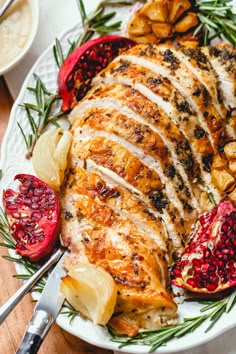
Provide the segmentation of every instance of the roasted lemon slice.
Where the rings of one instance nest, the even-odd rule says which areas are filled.
[[[82,265],[78,265],[69,271],[68,275],[63,278],[61,284],[61,291],[69,303],[79,312],[87,318],[92,320],[96,324],[105,325],[112,316],[116,302],[117,294],[117,290],[116,285],[112,277],[104,269],[93,264],[84,264]]]

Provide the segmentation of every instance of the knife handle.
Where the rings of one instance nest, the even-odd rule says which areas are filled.
[[[41,310],[37,310],[34,314],[26,330],[19,348],[16,353],[17,354],[36,354],[38,351],[43,340],[47,334],[53,322],[53,320],[52,316],[45,311]]]
[[[36,354],[38,351],[43,340],[39,335],[27,332],[26,332],[19,348],[16,353],[17,354]]]

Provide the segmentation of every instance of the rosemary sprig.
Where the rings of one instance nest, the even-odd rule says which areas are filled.
[[[218,37],[222,40],[227,39],[232,45],[236,46],[236,14],[233,13],[233,7],[229,0],[196,0],[196,8],[200,22],[199,26],[195,29],[194,35],[197,35],[203,28],[205,32],[204,37],[204,45],[209,44],[214,38]]]
[[[190,318],[184,318],[182,322],[174,326],[169,327],[165,327],[157,330],[153,330],[141,331],[135,337],[120,336],[115,330],[108,326],[108,330],[112,338],[111,340],[120,344],[119,349],[129,345],[135,345],[140,344],[150,346],[149,353],[154,351],[161,346],[166,345],[170,341],[181,337],[188,333],[193,332],[208,319],[211,324],[206,328],[205,333],[211,330],[218,320],[225,314],[231,311],[236,302],[236,291],[227,298],[222,300],[216,301],[205,301],[205,306],[199,311],[204,314],[198,316]]]
[[[121,22],[119,21],[112,23],[108,23],[117,13],[114,11],[106,13],[105,12],[108,6],[114,5],[119,6],[125,6],[134,4],[137,1],[133,0],[124,0],[119,1],[113,0],[101,1],[95,10],[89,15],[87,15],[86,10],[84,4],[82,0],[77,0],[77,3],[83,27],[82,33],[79,36],[75,41],[68,43],[70,44],[69,49],[64,58],[63,54],[62,47],[59,40],[57,38],[53,49],[53,53],[58,67],[60,68],[65,59],[70,55],[75,48],[80,46],[92,38],[94,34],[101,35],[105,35],[110,32],[120,31]],[[141,2],[146,2],[146,0],[142,0]]]
[[[48,90],[40,78],[34,73],[35,87],[27,87],[28,91],[32,92],[35,97],[35,103],[24,103],[21,105],[25,110],[31,131],[27,136],[19,122],[17,122],[19,128],[21,132],[27,149],[26,158],[31,158],[33,150],[36,142],[45,130],[49,124],[53,124],[58,127],[57,119],[64,115],[64,112],[60,111],[52,114],[55,104],[60,98],[59,94],[54,94],[49,91]]]
[[[78,317],[78,311],[75,310],[69,303],[65,302],[62,309],[61,314],[67,315],[70,318],[70,322],[72,322],[77,315]]]

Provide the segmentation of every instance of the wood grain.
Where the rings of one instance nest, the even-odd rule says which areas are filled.
[[[17,305],[17,306],[7,318],[0,326],[0,353],[13,354],[15,353],[20,343],[27,324],[33,314],[34,305],[29,294]],[[39,351],[39,354],[86,354],[90,353],[99,354],[112,354],[112,351],[107,350],[95,347],[77,338],[64,331],[55,324],[54,324]],[[2,258],[2,254],[7,254],[7,250],[0,246],[0,305],[4,304],[10,296],[14,294],[18,288],[23,284],[18,280],[12,277],[16,272],[13,263]],[[0,76],[0,145],[7,126],[10,112],[13,102],[12,98],[7,89],[4,79]]]

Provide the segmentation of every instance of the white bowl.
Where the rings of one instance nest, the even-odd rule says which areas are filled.
[[[30,48],[34,40],[37,31],[39,19],[39,1],[37,0],[28,0],[30,6],[32,19],[31,26],[31,28],[27,42],[18,55],[4,66],[0,68],[0,75],[2,75],[8,72],[9,71],[19,63],[24,57]]]

